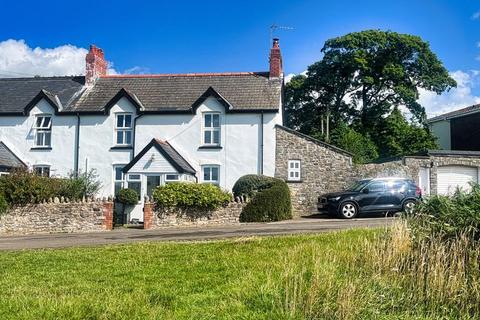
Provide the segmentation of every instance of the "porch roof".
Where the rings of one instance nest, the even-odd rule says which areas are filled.
[[[126,173],[153,147],[176,169],[178,173],[185,173],[195,175],[196,171],[180,154],[177,150],[172,147],[167,141],[156,139],[152,139],[149,144],[148,144],[133,158],[131,162],[124,167],[123,172]]]

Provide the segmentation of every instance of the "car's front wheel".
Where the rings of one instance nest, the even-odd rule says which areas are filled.
[[[339,213],[340,217],[347,219],[350,219],[355,218],[358,214],[358,209],[356,205],[354,203],[350,202],[346,202],[340,205]]]
[[[403,210],[407,215],[413,214],[416,204],[417,204],[416,201],[412,200],[406,200],[403,205]]]

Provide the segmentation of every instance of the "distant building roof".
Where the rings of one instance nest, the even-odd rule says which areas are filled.
[[[0,142],[0,169],[5,169],[22,168],[26,167],[26,164],[16,155],[1,141]]]
[[[476,104],[465,108],[460,109],[450,112],[434,117],[431,118],[427,120],[427,123],[431,123],[439,121],[446,120],[463,116],[465,116],[472,113],[480,112],[480,104]]]

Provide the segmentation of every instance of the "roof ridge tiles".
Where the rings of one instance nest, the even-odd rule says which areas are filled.
[[[257,75],[266,75],[270,72],[266,71],[261,71],[257,72],[230,72],[208,73],[177,73],[155,74],[128,75],[123,74],[119,75],[109,75],[101,76],[101,78],[148,78],[171,77],[191,77],[214,76],[234,76]]]

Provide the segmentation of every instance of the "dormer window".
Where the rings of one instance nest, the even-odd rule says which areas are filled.
[[[219,146],[221,137],[220,136],[220,113],[215,113],[209,112],[203,114],[203,145],[212,146]]]
[[[43,114],[39,115],[36,115],[35,123],[34,127],[35,133],[35,147],[51,147],[51,129],[52,129],[51,125],[52,119],[51,115],[47,114]]]
[[[133,133],[132,122],[132,113],[116,113],[115,130],[115,137],[116,145],[121,146],[132,146],[132,137]]]

